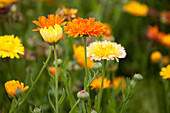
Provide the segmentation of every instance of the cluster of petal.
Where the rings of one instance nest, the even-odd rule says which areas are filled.
[[[121,83],[122,85],[122,87],[124,90],[126,87],[125,83],[126,85],[125,80],[123,77],[119,76],[119,77],[114,78],[113,83],[113,87],[116,88],[120,86],[121,87]],[[120,88],[120,89],[121,89],[121,88]]]
[[[77,19],[73,19],[72,21],[67,23],[67,26],[64,27],[64,30],[66,34],[69,34],[68,37],[73,36],[75,37],[73,38],[79,37],[77,36],[83,37],[84,35],[86,36],[88,35],[91,39],[91,36],[99,36],[103,34],[101,33],[103,33],[105,29],[104,30],[104,25],[99,21],[95,22],[95,18],[84,19],[79,17]]]
[[[163,11],[165,12],[161,12],[160,16],[161,20],[161,22],[165,23],[166,24],[170,25],[170,11]]]
[[[66,24],[67,23],[62,21],[64,21],[64,18],[60,17],[57,15],[52,14],[47,16],[49,17],[47,19],[45,16],[41,16],[37,19],[40,21],[34,20],[33,23],[36,24],[38,26],[40,27],[31,31],[38,31],[45,28],[48,29],[50,26],[54,28],[56,24],[62,26]]]
[[[161,38],[165,36],[165,33],[161,32],[160,33],[157,25],[154,26],[149,26],[146,32],[146,36],[151,40],[153,40],[158,42],[162,39]]]
[[[44,29],[40,29],[40,33],[44,40],[45,41],[48,43],[52,44],[57,42],[62,38],[63,34],[63,32],[61,26],[56,24],[54,27],[54,28],[51,26],[47,27],[49,28],[45,27]]]
[[[118,44],[115,42],[113,42],[105,40],[106,41],[98,41],[91,43],[90,44],[87,48],[87,57],[90,57],[92,61],[93,60],[99,60],[103,59],[112,60],[116,59],[117,62],[119,62],[119,59],[117,58],[125,58],[126,54],[124,47],[119,44]]]
[[[170,65],[166,66],[168,67],[164,67],[161,69],[160,76],[164,77],[162,78],[164,79],[170,79]]]
[[[92,85],[91,90],[96,89],[100,89],[102,82],[102,76],[99,77],[93,80],[91,84],[90,85],[91,87]],[[104,78],[103,83],[103,88],[102,86],[103,89],[108,88],[110,88],[110,85],[111,81],[106,78]]]
[[[24,47],[21,43],[21,41],[18,37],[14,37],[14,35],[3,35],[5,36],[0,36],[0,57],[4,58],[6,57],[10,57],[12,60],[14,57],[19,58],[19,55],[18,54],[24,55]]]
[[[74,55],[78,63],[84,68],[85,68],[85,56],[84,47],[79,45],[77,48],[75,44],[73,46]],[[93,68],[94,62],[89,59],[91,58],[87,57],[87,67],[89,68]]]
[[[162,54],[158,51],[156,51],[152,53],[150,57],[150,59],[152,62],[156,62],[160,61],[161,57],[162,59]]]
[[[161,37],[161,43],[166,46],[170,48],[170,34],[166,34],[162,39]]]
[[[18,88],[22,90],[22,92],[27,91],[25,90],[29,89],[29,86],[25,86],[24,88],[24,84],[22,81],[20,85],[19,81],[11,80],[12,81],[8,81],[5,83],[5,87],[7,94],[8,92],[8,95],[12,96],[16,96],[16,93],[15,95],[17,88],[18,90]]]
[[[124,5],[124,10],[131,14],[135,16],[146,16],[148,12],[149,9],[147,5],[141,4],[135,1],[130,1],[129,3]]]
[[[0,0],[0,8],[2,8],[13,3],[19,1],[17,0]]]
[[[47,67],[47,68],[51,75],[52,74],[54,77],[55,75],[55,71],[56,73],[55,68],[54,66],[50,66],[52,67]],[[60,71],[59,68],[57,68],[57,72],[59,75]]]

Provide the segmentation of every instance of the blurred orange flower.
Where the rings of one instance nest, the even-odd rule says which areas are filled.
[[[170,24],[170,11],[163,11],[165,12],[161,12],[160,16],[161,20],[161,22],[166,24]]]
[[[162,54],[158,51],[156,51],[152,53],[150,57],[150,59],[152,62],[156,62],[160,61],[161,57],[162,59]]]
[[[103,34],[103,38],[102,36],[103,40],[112,40],[113,42],[114,38],[114,37],[112,33],[112,30],[109,25],[105,23],[104,26],[105,30]]]
[[[13,3],[19,1],[17,0],[0,0],[0,8],[2,8]]]
[[[77,48],[75,44],[73,46],[74,55],[78,63],[84,68],[85,68],[85,58],[84,47],[79,45]],[[95,61],[90,60],[89,56],[88,58],[87,56],[87,67],[89,68],[93,68],[94,62]]]
[[[169,62],[170,64],[170,57],[168,56],[163,56],[161,63],[164,65],[168,64]]]
[[[123,90],[124,89],[126,88],[125,81],[126,80],[122,77],[120,76],[115,78],[114,77],[113,83],[113,87],[116,88],[120,86],[121,87],[121,83],[122,85]],[[121,88],[120,88],[120,89],[121,89]]]
[[[49,69],[50,74],[53,74],[51,75],[55,76],[55,71],[56,73],[55,68],[54,66],[50,66],[52,67],[47,67],[48,71]],[[59,75],[59,73],[60,71],[58,66],[57,71]]]
[[[92,90],[96,88],[96,89],[100,89],[102,81],[102,76],[99,77],[93,80],[91,84],[89,85],[92,86],[91,89]],[[102,86],[103,89],[108,88],[110,87],[110,83],[111,81],[106,78],[104,78],[103,83],[103,88]]]
[[[37,19],[40,21],[34,20],[33,23],[35,24],[41,28],[38,28],[31,31],[39,31],[40,29],[44,29],[46,26],[47,30],[50,26],[54,28],[56,24],[62,26],[66,24],[67,23],[62,21],[64,21],[64,18],[60,17],[57,15],[52,14],[47,16],[49,17],[47,19],[45,16],[41,16]]]
[[[166,46],[170,48],[170,34],[166,34],[162,39],[161,37],[161,43]]]
[[[170,79],[170,65],[166,66],[168,67],[164,67],[161,69],[160,76],[164,77],[162,78],[164,79]]]
[[[102,34],[104,31],[104,25],[99,21],[95,22],[95,18],[84,19],[79,17],[78,18],[73,20],[70,22],[68,22],[67,26],[64,27],[64,30],[66,34],[69,34],[68,37],[73,36],[74,36],[74,38],[78,37],[78,36],[82,37],[88,35],[91,39],[91,36],[98,36],[102,35]]]

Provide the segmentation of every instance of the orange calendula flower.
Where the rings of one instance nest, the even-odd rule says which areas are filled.
[[[162,54],[158,51],[156,51],[152,53],[150,57],[150,59],[152,62],[156,62],[160,61],[161,57],[162,59]]]
[[[20,85],[19,81],[11,80],[12,81],[8,81],[5,83],[5,87],[7,94],[8,92],[8,95],[12,96],[16,96],[16,92],[18,88],[19,89],[23,92],[27,90],[28,88],[29,90],[29,86],[25,86],[24,88],[24,84],[22,81]]]
[[[21,41],[18,37],[14,37],[14,35],[3,35],[5,36],[0,36],[0,57],[4,58],[6,57],[10,57],[12,60],[14,57],[19,58],[19,54],[24,55],[24,47],[21,43]]]
[[[166,34],[162,39],[161,37],[161,43],[166,46],[170,48],[170,34]]]
[[[170,57],[168,56],[163,56],[161,63],[164,65],[168,64],[169,62],[170,64]]]
[[[164,67],[161,69],[160,76],[164,77],[162,78],[164,79],[170,79],[170,65],[166,66],[168,67]]]
[[[82,37],[86,35],[88,35],[91,39],[91,36],[99,36],[103,34],[101,33],[103,33],[105,29],[104,30],[104,25],[99,21],[95,22],[95,18],[84,19],[79,17],[78,18],[73,20],[70,22],[68,22],[67,26],[64,27],[64,30],[66,34],[69,34],[69,36],[67,37],[74,36],[74,38],[78,37],[78,36]]]
[[[39,17],[38,19],[39,21],[34,20],[33,23],[40,27],[40,28],[35,29],[32,31],[40,31],[40,33],[42,36],[45,42],[46,41],[48,43],[52,44],[56,43],[62,38],[63,32],[61,26],[66,24],[67,23],[63,22],[64,20],[63,18],[58,16],[59,15],[54,16],[56,15],[52,14],[47,16],[49,17],[47,18],[44,16]]]
[[[93,80],[91,84],[89,85],[92,86],[91,89],[92,90],[96,88],[96,89],[100,89],[102,81],[102,76],[99,77]],[[108,88],[110,87],[110,83],[111,81],[106,78],[104,78],[103,83],[103,88],[102,86],[103,89]]]
[[[54,66],[51,67],[47,67],[48,71],[49,69],[50,75],[51,73],[54,77],[55,75],[55,71],[56,73],[55,68]],[[58,67],[57,69],[58,75],[60,71]]]
[[[84,68],[85,68],[85,56],[84,47],[79,45],[77,48],[75,44],[73,46],[74,55],[78,63]],[[87,57],[87,67],[89,68],[93,68],[94,62],[89,59],[91,58]]]
[[[106,41],[98,41],[91,43],[90,44],[87,48],[87,57],[90,57],[92,61],[93,60],[99,60],[103,59],[112,60],[116,59],[117,62],[119,62],[119,59],[117,58],[125,58],[126,54],[124,47],[119,44],[118,44],[115,42],[113,42],[105,40]]]
[[[19,1],[17,0],[0,0],[0,8],[2,8],[13,3]]]
[[[148,12],[149,9],[147,5],[141,4],[135,1],[130,1],[129,3],[124,5],[124,10],[131,14],[135,16],[146,16]]]
[[[125,83],[125,79],[123,77],[119,76],[119,77],[114,78],[113,83],[113,87],[116,88],[120,86],[120,88],[122,83],[122,88],[125,89],[126,87]]]
[[[114,40],[114,36],[112,34],[112,30],[109,25],[105,23],[104,26],[105,30],[102,37],[103,40],[112,40],[113,41]]]

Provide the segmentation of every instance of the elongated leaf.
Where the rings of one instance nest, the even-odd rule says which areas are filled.
[[[58,106],[62,103],[65,98],[66,94],[65,90],[63,88],[63,93],[60,99],[57,104],[58,104]]]

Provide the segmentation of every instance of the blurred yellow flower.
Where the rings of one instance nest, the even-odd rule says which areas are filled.
[[[153,52],[150,56],[150,60],[153,62],[157,62],[160,61],[161,57],[162,59],[162,54],[158,51]]]
[[[12,60],[14,57],[19,58],[19,55],[18,54],[24,55],[24,47],[21,43],[21,41],[18,37],[14,37],[14,35],[3,35],[5,36],[0,36],[0,57],[4,58],[6,57],[10,57]]]
[[[161,63],[164,65],[168,64],[170,61],[170,57],[168,56],[163,56]]]
[[[166,34],[162,39],[161,37],[161,43],[169,48],[170,48],[170,34]]]
[[[2,8],[13,3],[19,1],[17,0],[0,0],[0,8]]]
[[[29,86],[25,86],[24,88],[24,84],[22,81],[20,85],[19,81],[11,80],[12,81],[8,81],[5,83],[5,87],[7,94],[8,92],[8,95],[12,96],[16,96],[16,91],[18,88],[23,92],[27,90],[28,88],[29,90]]]
[[[96,88],[96,89],[100,89],[102,81],[102,76],[99,77],[93,80],[91,84],[89,85],[92,86],[91,89],[92,90]],[[110,83],[111,81],[106,78],[104,78],[103,83],[103,88],[102,86],[103,89],[108,88],[110,87]]]
[[[166,66],[168,67],[164,67],[161,69],[160,76],[164,77],[162,78],[164,79],[170,79],[170,65]]]
[[[87,48],[87,57],[90,57],[92,61],[93,60],[99,60],[103,59],[112,60],[116,59],[117,62],[119,62],[119,59],[117,58],[125,58],[126,54],[124,47],[119,44],[118,44],[115,42],[113,42],[105,40],[106,41],[98,41],[91,43],[90,44]]]
[[[129,3],[124,5],[124,10],[131,14],[135,16],[146,16],[148,12],[149,9],[147,5],[141,4],[135,1],[130,1]]]
[[[79,45],[77,48],[75,44],[73,46],[74,55],[78,63],[84,68],[85,68],[85,58],[84,47]],[[92,62],[88,56],[87,58],[87,67],[89,68],[93,68],[94,63],[93,60]]]
[[[120,86],[120,90],[121,89],[121,85],[122,83],[122,88],[125,89],[126,87],[125,83],[125,79],[123,77],[119,76],[119,77],[114,78],[113,83],[113,87],[116,88]]]

